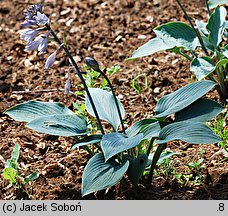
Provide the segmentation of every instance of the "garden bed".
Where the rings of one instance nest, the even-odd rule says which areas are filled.
[[[69,48],[75,59],[81,67],[86,56],[94,56],[99,62],[102,67],[109,68],[116,64],[121,67],[121,71],[110,76],[115,88],[116,94],[123,104],[126,111],[125,121],[128,126],[143,117],[152,117],[155,104],[159,98],[187,84],[193,80],[187,62],[180,57],[171,53],[161,53],[148,57],[128,62],[124,61],[131,55],[134,50],[154,36],[152,29],[158,25],[171,21],[181,20],[186,21],[175,1],[166,1],[160,0],[148,1],[118,0],[114,1],[85,0],[81,1],[48,1],[44,3],[44,10],[51,18],[53,28],[57,31],[66,32],[66,37]],[[4,170],[4,161],[10,158],[13,147],[17,142],[21,146],[20,167],[27,167],[19,172],[28,174],[34,171],[40,174],[39,179],[24,186],[25,191],[7,188],[8,182],[1,177],[0,188],[0,199],[81,199],[81,181],[82,173],[90,156],[82,149],[69,150],[74,139],[41,134],[27,129],[24,123],[16,122],[1,112],[14,105],[30,100],[51,101],[60,102],[72,109],[72,102],[83,103],[83,97],[64,94],[65,76],[69,66],[62,51],[58,54],[56,64],[49,70],[44,69],[44,60],[47,56],[38,56],[36,52],[28,53],[24,51],[24,45],[19,36],[20,25],[23,21],[23,12],[29,7],[27,3],[15,1],[2,1],[0,5],[0,18],[1,22],[0,31],[0,136],[1,140],[0,151],[0,170]],[[216,145],[191,145],[181,142],[172,142],[167,145],[168,149],[178,153],[172,157],[168,164],[159,166],[155,174],[152,184],[147,185],[144,178],[137,189],[133,189],[127,179],[109,189],[106,194],[98,193],[83,197],[83,199],[228,199],[228,166],[226,162],[220,162],[225,156],[221,148]],[[207,17],[205,8],[202,1],[185,1],[184,5],[191,16],[200,20]],[[186,165],[191,162],[195,162],[204,157],[203,166],[200,173]],[[80,91],[79,79],[72,74],[72,91]],[[210,92],[209,97],[216,99],[216,95]],[[49,52],[54,51],[54,46]]]

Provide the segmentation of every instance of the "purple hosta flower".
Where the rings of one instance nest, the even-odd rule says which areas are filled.
[[[40,34],[42,35],[37,36],[34,40],[27,44],[25,48],[26,51],[37,50],[43,41],[45,40],[46,36],[45,34]]]
[[[42,12],[42,4],[38,4],[36,5],[31,5],[28,10],[24,13],[24,18],[25,16],[26,21],[22,23],[22,27],[26,27],[32,25],[46,25],[49,21],[48,17],[44,14]]]
[[[50,32],[51,31],[47,32],[46,34],[41,34],[34,39],[34,40],[27,44],[27,46],[25,48],[26,51],[37,50],[40,52],[46,52],[47,47],[48,39]]]
[[[33,25],[37,25],[37,22],[34,20],[28,20],[30,21],[26,20],[22,23],[21,24],[22,29],[23,28],[32,26]]]
[[[48,31],[45,36],[45,39],[44,37],[40,44],[38,48],[38,51],[41,52],[46,52],[48,42],[50,31]]]
[[[42,12],[42,4],[39,4],[35,5],[30,5],[26,12],[24,14],[25,19],[28,20],[33,19],[36,14],[37,16],[37,12]]]
[[[49,21],[48,17],[46,15],[39,12],[37,12],[37,16],[36,14],[35,19],[38,25],[44,25],[48,23]]]
[[[62,46],[61,44],[47,59],[45,65],[45,69],[47,69],[51,67],[54,63],[57,53]]]
[[[20,33],[20,38],[24,40],[28,43],[30,43],[36,36],[38,32],[37,30],[33,29],[25,29],[26,30],[22,30]]]

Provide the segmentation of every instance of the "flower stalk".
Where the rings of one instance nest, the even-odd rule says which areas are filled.
[[[92,107],[98,123],[98,125],[100,129],[102,134],[103,134],[104,136],[105,132],[101,123],[101,121],[96,108],[91,95],[85,81],[79,68],[68,49],[62,43],[50,26],[49,24],[45,24],[46,28],[50,31],[51,35],[53,36],[55,40],[64,50],[67,56],[69,57],[70,61],[74,68],[82,83]]]
[[[96,60],[91,57],[86,57],[85,62],[87,65],[88,66],[101,74],[107,82],[111,90],[112,94],[114,98],[115,103],[117,110],[121,125],[123,133],[126,134],[126,133],[123,121],[121,114],[120,108],[118,102],[117,98],[116,97],[114,89],[111,82],[104,72],[100,69],[98,64]]]
[[[199,32],[194,26],[191,20],[186,11],[182,5],[180,1],[181,0],[176,0],[179,6],[183,12],[187,19],[189,23],[195,32],[197,37],[198,37],[200,43],[203,50],[208,57],[209,55],[209,54],[203,41],[201,36]]]

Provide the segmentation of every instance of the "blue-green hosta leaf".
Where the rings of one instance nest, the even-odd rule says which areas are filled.
[[[25,125],[29,128],[42,133],[59,136],[72,136],[83,135],[87,134],[87,125],[86,120],[82,117],[75,114],[66,115],[58,114],[57,115],[53,115],[45,116],[38,118],[35,119],[27,124]]]
[[[129,167],[127,171],[127,173],[128,177],[131,182],[133,186],[137,186],[142,175],[145,169],[148,164],[148,158],[146,154],[142,154],[135,158],[135,159],[128,157],[126,158],[128,159],[130,163],[129,162]]]
[[[126,132],[127,136],[130,137],[134,136],[138,134],[142,128],[148,125],[157,121],[156,119],[143,119],[141,120],[140,120],[136,122],[127,129]]]
[[[113,95],[111,93],[101,89],[95,88],[89,88],[89,90],[97,110],[99,117],[104,120],[110,123],[113,127],[116,132],[120,124],[120,121],[117,109]],[[95,115],[90,102],[87,96],[86,97],[86,108],[89,114],[91,114],[92,116],[96,116]],[[122,118],[123,120],[125,113],[125,111],[123,106],[119,100],[118,99],[118,103],[119,105]]]
[[[209,40],[213,45],[216,49],[222,40],[223,30],[224,32],[225,26],[226,14],[226,10],[225,8],[221,6],[222,7],[217,7],[210,17],[210,18],[206,27],[209,32]]]
[[[194,31],[191,27],[186,24],[182,22],[171,22],[164,24],[154,28],[154,32],[155,32],[157,37],[150,40],[145,44],[138,48],[129,59],[129,60],[133,59],[150,55],[157,52],[166,50],[170,50],[176,47],[181,47],[187,50],[194,50],[198,44],[198,39]]]
[[[138,49],[133,52],[132,57],[129,58],[128,60],[129,60],[146,56],[153,54],[157,52],[166,50],[171,49],[175,46],[175,45],[168,43],[163,39],[157,37],[150,40],[146,43],[138,48]]]
[[[213,45],[209,40],[208,37],[207,37],[203,35],[201,36],[204,44],[207,49],[213,52],[215,52],[215,49]]]
[[[113,161],[110,161],[106,162],[102,153],[97,153],[99,154],[94,155],[89,161],[86,166],[84,172],[82,176],[82,196],[84,196],[93,192],[105,189],[114,185],[120,181],[126,172],[128,168],[129,164],[129,160],[125,160],[122,164],[119,164]]]
[[[101,142],[101,147],[106,161],[115,155],[119,153],[132,148],[138,145],[143,139],[143,134],[141,133],[132,137],[127,137],[126,135],[119,133],[109,133],[111,134],[107,134],[103,135]]]
[[[101,141],[102,137],[102,135],[100,134],[94,134],[96,135],[91,135],[83,138],[79,140],[72,145],[71,149],[75,149],[77,147],[88,145],[98,143]]]
[[[155,108],[156,117],[158,118],[165,117],[169,115],[177,112],[183,109],[188,106],[201,97],[213,88],[216,84],[215,82],[208,80],[201,80],[203,81],[198,81],[187,85],[170,94],[163,96],[158,102]]]
[[[61,103],[49,102],[32,101],[28,101],[28,102],[23,103],[15,106],[5,111],[5,114],[9,115],[9,116],[18,121],[29,122],[35,119],[36,118],[43,116],[58,114],[73,114],[73,112],[62,104]]]
[[[195,57],[191,63],[190,67],[190,71],[194,72],[195,75],[198,80],[202,80],[203,79],[213,72],[216,68],[216,67],[213,61],[210,57],[206,56],[204,57],[196,58]]]
[[[221,141],[214,133],[209,127],[202,123],[198,122],[184,121],[180,121],[182,122],[175,122],[164,127],[161,131],[159,135],[159,139],[155,141],[157,144],[161,144],[169,142],[175,140],[180,140],[193,144],[209,144],[216,143]]]
[[[209,0],[209,2],[208,3],[210,8],[214,8],[218,6],[219,5],[228,4],[228,1],[226,0]]]
[[[197,20],[194,22],[196,23],[196,27],[203,35],[207,36],[209,33],[207,29],[206,28],[207,23]]]
[[[206,122],[212,119],[220,113],[223,109],[223,108],[220,104],[215,101],[208,99],[201,98],[199,99],[184,109],[180,111],[175,114],[175,121],[185,121],[202,122]]]
[[[141,133],[143,133],[144,139],[148,139],[154,137],[158,137],[159,134],[161,130],[161,126],[159,122],[157,120],[156,122],[149,124],[143,128],[142,129],[140,132]]]
[[[194,50],[198,44],[198,39],[194,31],[191,27],[186,24],[182,22],[171,22],[164,24],[154,28],[154,32],[155,32],[158,38],[161,38],[166,41],[167,44],[171,44],[175,46],[172,47],[182,47],[186,49],[187,50]]]

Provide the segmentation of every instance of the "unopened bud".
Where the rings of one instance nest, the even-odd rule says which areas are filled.
[[[86,65],[96,71],[99,72],[100,70],[98,62],[93,58],[91,57],[86,57],[84,62],[85,62]]]

